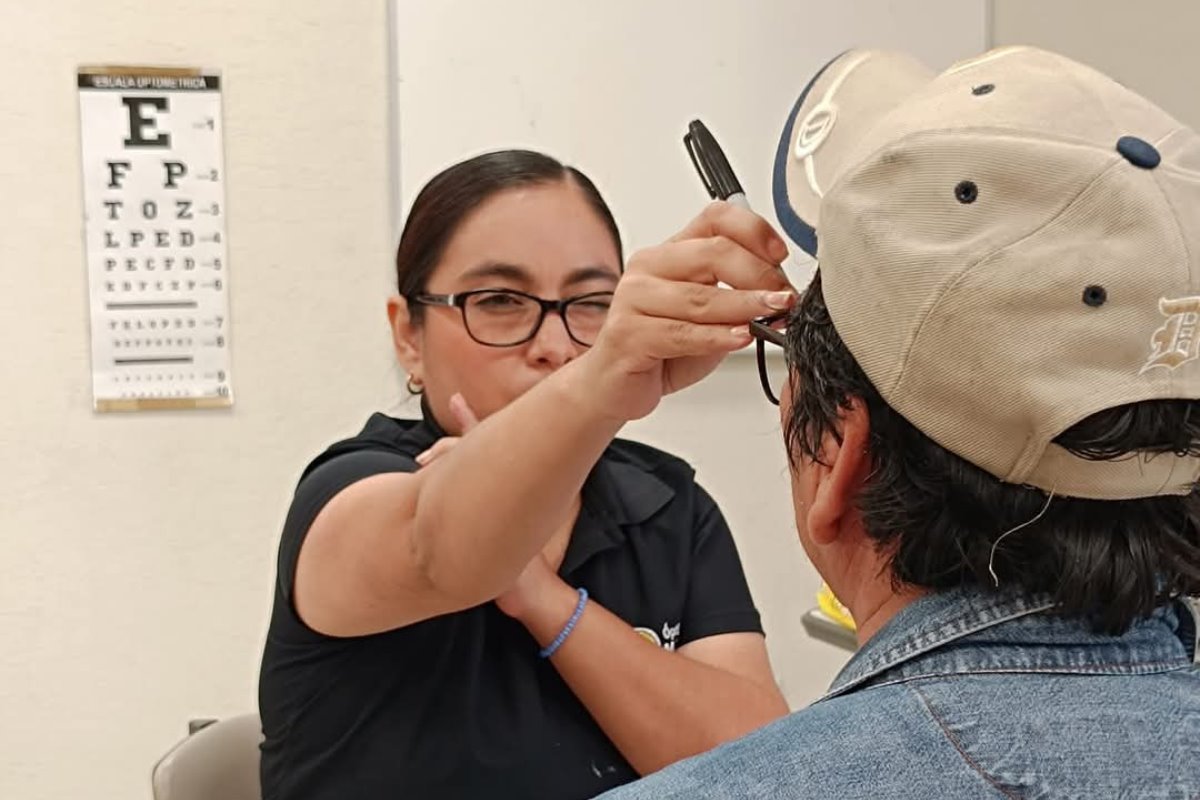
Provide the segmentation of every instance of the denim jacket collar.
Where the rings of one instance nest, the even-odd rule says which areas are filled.
[[[1049,596],[1027,597],[1009,593],[987,593],[975,588],[963,588],[924,596],[903,609],[858,651],[832,684],[822,701],[869,685],[911,679],[922,675],[972,672],[1079,671],[1151,672],[1185,667],[1194,660],[1196,622],[1183,600],[1158,609],[1149,619],[1136,622],[1129,632],[1119,637],[1093,633],[1076,621],[1045,613],[1055,607]]]

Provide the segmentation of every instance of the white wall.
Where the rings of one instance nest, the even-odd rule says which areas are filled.
[[[1192,0],[1140,0],[1135,4],[1120,0],[992,0],[992,41],[997,45],[1028,44],[1059,52],[1101,70],[1155,102],[1185,124],[1200,130],[1200,95],[1195,84],[1200,71],[1200,50],[1196,45],[1196,35],[1200,28],[1200,4]]]
[[[387,345],[382,302],[388,290],[393,195],[389,188],[387,17],[384,0],[210,0],[200,3],[178,0],[3,0],[0,30],[0,220],[0,356],[8,387],[0,420],[0,486],[0,799],[149,798],[148,768],[196,716],[224,716],[254,707],[258,656],[269,608],[275,542],[293,481],[307,459],[332,439],[356,429],[368,412],[391,405],[401,382]],[[231,411],[97,416],[91,409],[74,70],[78,65],[98,63],[193,65],[223,71],[236,405]],[[691,458],[731,519],[765,615],[775,664],[792,702],[816,695],[844,659],[840,652],[805,639],[798,620],[817,586],[792,534],[784,464],[772,409],[759,398],[752,359],[740,359],[630,432]],[[896,25],[914,13],[910,4],[874,4],[861,21],[862,39],[897,44]],[[787,88],[748,85],[746,92],[780,91],[785,107],[814,62],[847,43],[811,34]],[[442,112],[405,118],[403,136],[427,143],[454,120],[449,96]],[[627,229],[636,230],[646,199],[600,174]],[[758,181],[765,175],[784,107],[771,120],[737,120],[762,141]],[[932,11],[927,34],[942,63],[978,48],[976,41],[940,40]],[[681,221],[699,201],[695,178],[680,165]],[[586,152],[566,154],[587,166],[621,159],[601,140]],[[746,49],[760,45],[748,12]],[[407,195],[427,175],[405,175]],[[815,9],[833,4],[795,1],[788,5]],[[643,229],[643,241],[666,231]],[[605,72],[583,78],[601,85]],[[413,44],[434,51],[437,41]]]
[[[985,0],[855,0],[836,2],[817,0],[603,0],[523,0],[519,3],[487,3],[476,0],[394,0],[395,70],[402,201],[407,201],[433,174],[467,154],[509,145],[544,149],[591,174],[614,208],[629,246],[653,244],[672,234],[707,198],[681,141],[690,120],[701,117],[724,147],[754,206],[771,217],[771,166],[783,124],[801,90],[820,67],[844,50],[855,46],[905,48],[939,67],[982,50],[985,37]]]

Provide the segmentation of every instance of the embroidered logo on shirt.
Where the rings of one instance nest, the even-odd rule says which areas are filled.
[[[1187,297],[1176,299],[1161,298],[1159,302],[1159,310],[1168,319],[1151,337],[1152,354],[1141,370],[1140,374],[1157,367],[1173,370],[1200,357],[1200,338],[1197,333],[1200,322],[1200,297]]]
[[[677,623],[672,626],[664,623],[662,629],[663,648],[669,651],[675,651],[677,640],[680,634],[681,628],[681,623]]]
[[[655,631],[649,628],[643,627],[636,627],[633,631],[657,647],[661,647],[662,643]]]

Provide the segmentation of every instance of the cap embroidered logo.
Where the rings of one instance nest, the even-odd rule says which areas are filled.
[[[1144,373],[1153,368],[1160,367],[1173,370],[1200,357],[1200,341],[1197,337],[1197,326],[1200,321],[1200,296],[1175,299],[1162,298],[1159,303],[1159,310],[1168,319],[1151,337],[1152,355],[1140,372]]]
[[[817,150],[827,137],[837,119],[837,111],[835,106],[831,104],[825,104],[814,109],[805,119],[799,127],[800,129],[795,148],[795,157],[801,159],[806,158]]]

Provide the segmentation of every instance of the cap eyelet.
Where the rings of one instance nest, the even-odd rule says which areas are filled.
[[[978,187],[973,181],[961,181],[955,188],[955,197],[960,203],[967,204],[974,203],[978,196]]]
[[[972,94],[976,96],[981,96],[989,94],[996,88],[994,84],[990,83],[983,84],[972,87]]]
[[[1102,306],[1107,300],[1107,291],[1103,286],[1097,285],[1091,285],[1084,288],[1082,299],[1084,304],[1090,307],[1096,308]]]
[[[1161,162],[1161,154],[1152,144],[1136,136],[1123,136],[1117,141],[1116,150],[1133,165],[1145,169],[1155,169]]]

